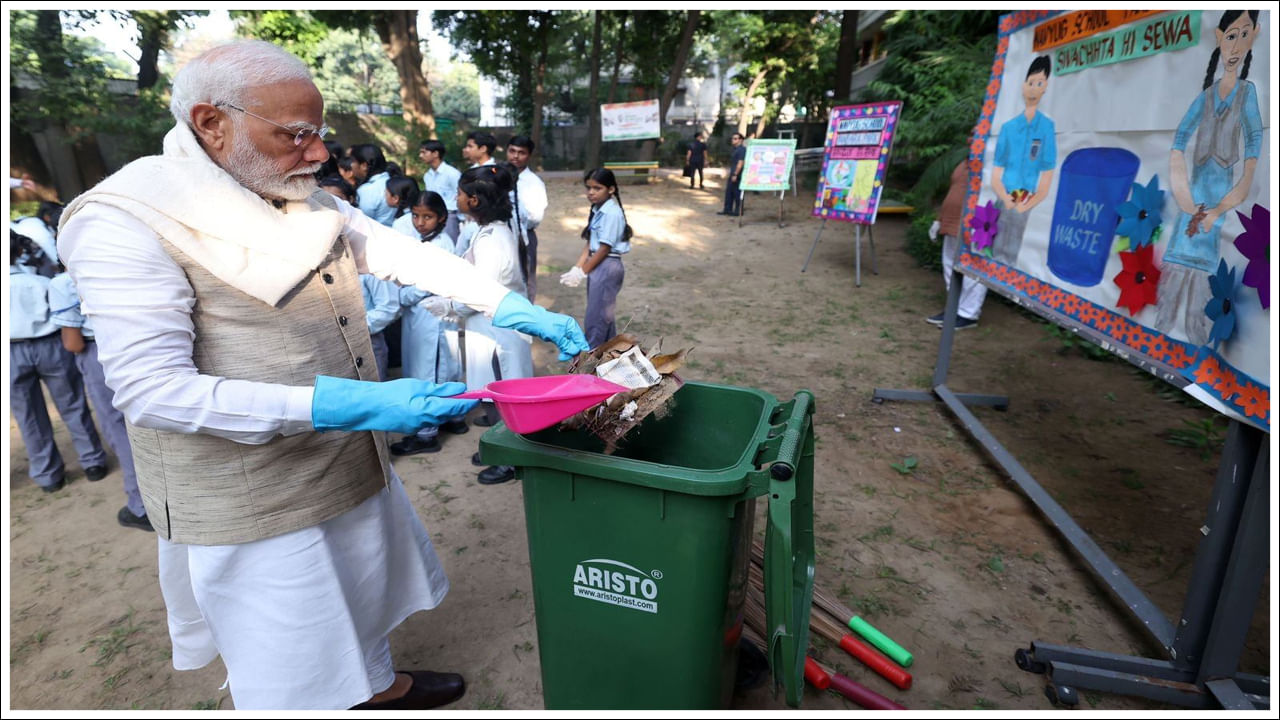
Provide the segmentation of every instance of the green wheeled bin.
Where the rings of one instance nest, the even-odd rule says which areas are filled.
[[[553,428],[521,437],[500,424],[484,434],[480,444],[484,463],[514,466],[523,486],[545,708],[551,709],[727,709],[733,694],[757,496],[769,496],[764,565],[770,665],[789,705],[800,706],[813,584],[813,395],[803,390],[785,404],[759,390],[688,382],[676,394],[665,418],[648,417],[611,456],[601,453],[602,442],[586,431],[561,432]]]

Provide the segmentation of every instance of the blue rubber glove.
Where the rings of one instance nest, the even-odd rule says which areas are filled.
[[[440,384],[409,378],[380,382],[361,381],[317,375],[312,406],[313,425],[317,431],[340,430],[347,431],[366,430],[389,431],[411,434],[426,426],[435,425],[465,414],[477,404],[477,400],[459,400],[448,397],[466,391],[466,385],[458,382]]]
[[[571,317],[551,312],[531,302],[519,293],[509,292],[499,304],[493,316],[492,322],[496,327],[514,329],[556,344],[560,351],[559,360],[563,362],[571,360],[579,354],[591,350],[578,323]]]

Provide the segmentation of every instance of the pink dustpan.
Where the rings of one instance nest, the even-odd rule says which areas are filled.
[[[488,383],[484,389],[456,395],[459,399],[488,399],[494,402],[503,420],[512,431],[519,434],[531,433],[551,426],[618,393],[629,391],[627,387],[605,380],[593,375],[569,374],[501,380]]]

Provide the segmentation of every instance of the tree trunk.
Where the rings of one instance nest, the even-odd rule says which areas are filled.
[[[552,17],[550,11],[540,11],[536,13],[538,22],[535,32],[538,39],[538,51],[536,61],[534,65],[533,88],[533,101],[530,136],[535,148],[542,146],[543,108],[545,104],[545,77],[547,65],[548,48],[552,22]]]
[[[665,117],[683,75],[700,15],[700,11],[687,11],[684,27],[682,31],[680,43],[670,69],[667,81],[660,98],[659,115],[659,128],[660,134],[665,122]],[[650,139],[643,142],[640,153],[640,160],[650,160],[654,157],[657,141]]]
[[[763,112],[757,122],[754,134],[754,138],[762,138],[768,114],[768,104],[766,103],[765,111]]]
[[[400,82],[400,95],[402,103],[402,115],[407,125],[421,132],[429,139],[435,139],[437,135],[430,87],[422,68],[423,61],[416,26],[417,10],[394,10],[375,14],[374,26],[386,54],[396,69]]]
[[[603,22],[600,10],[593,10],[593,35],[590,66],[588,112],[588,136],[585,168],[590,169],[599,167],[601,143],[600,134],[599,86],[600,48]]]
[[[767,68],[762,68],[754,77],[741,96],[741,107],[737,127],[737,132],[745,136],[751,117],[751,101],[759,87],[763,82],[768,72]]]
[[[858,10],[844,10],[842,16],[840,40],[838,48],[835,75],[833,86],[834,90],[834,102],[842,102],[848,100],[851,93],[851,81],[858,52],[857,34]]]
[[[619,19],[619,25],[618,30],[615,36],[615,54],[608,95],[607,103],[611,104],[615,102],[616,92],[618,84],[619,74],[622,61],[624,44],[621,40],[625,32],[628,13],[623,11]]]
[[[139,46],[138,72],[136,78],[136,85],[139,90],[155,87],[159,79],[158,57],[168,38],[168,30],[161,21],[152,21],[153,13],[135,13],[132,17],[139,30]]]

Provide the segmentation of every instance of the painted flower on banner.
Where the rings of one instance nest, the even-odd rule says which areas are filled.
[[[1261,306],[1265,309],[1269,308],[1270,244],[1270,229],[1269,210],[1255,203],[1252,210],[1252,216],[1247,216],[1241,211],[1236,212],[1245,230],[1234,241],[1235,246],[1248,260],[1242,279],[1242,285],[1257,289]]]
[[[1115,234],[1129,238],[1131,247],[1139,248],[1151,244],[1155,233],[1161,224],[1161,214],[1164,204],[1165,192],[1159,188],[1158,176],[1154,175],[1146,187],[1136,183],[1132,184],[1130,199],[1116,207],[1120,220]]]
[[[971,243],[974,250],[979,251],[989,247],[998,229],[999,210],[995,208],[993,201],[989,201],[984,205],[975,208],[973,216],[969,221],[969,225],[972,230],[971,237]]]
[[[1114,277],[1114,281],[1122,290],[1116,307],[1128,308],[1131,318],[1148,305],[1154,305],[1157,300],[1157,286],[1161,273],[1154,263],[1153,258],[1154,246],[1145,245],[1131,252],[1121,252],[1120,256],[1123,266],[1122,271]]]
[[[1238,286],[1236,279],[1235,268],[1229,268],[1225,260],[1220,260],[1217,272],[1208,279],[1213,297],[1205,306],[1205,313],[1213,321],[1209,340],[1216,351],[1221,342],[1228,340],[1234,333],[1236,326],[1236,316],[1234,304]]]

